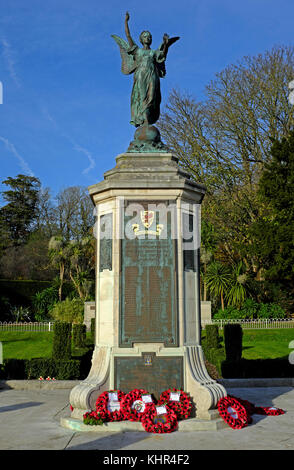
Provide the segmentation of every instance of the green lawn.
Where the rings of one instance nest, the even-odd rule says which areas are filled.
[[[292,349],[289,348],[289,343],[294,340],[294,328],[287,329],[275,329],[253,330],[243,330],[243,346],[242,357],[246,359],[258,359],[262,358],[267,359],[271,359],[284,357],[288,357]]]
[[[0,333],[0,340],[3,345],[3,359],[13,358],[16,359],[30,359],[38,357],[50,357],[52,352],[53,338],[53,332],[9,332],[5,331]]]
[[[290,328],[288,329],[259,329],[243,330],[243,344],[242,357],[245,359],[263,359],[286,358],[292,350],[289,348],[289,344],[294,338],[294,328]],[[221,338],[221,344],[223,347],[223,334],[222,330],[219,330],[219,334]]]
[[[271,359],[288,356],[292,350],[289,347],[289,343],[294,340],[294,329],[265,329],[261,330],[243,330],[243,348],[242,357],[246,359]],[[32,332],[0,332],[0,340],[3,345],[3,358],[28,359],[39,357],[51,357],[53,341],[53,332],[42,332],[38,333]],[[220,336],[222,336],[222,330],[220,330]]]

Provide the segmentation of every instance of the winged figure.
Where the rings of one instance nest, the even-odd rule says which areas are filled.
[[[154,50],[150,48],[152,41],[152,34],[148,31],[143,31],[140,35],[140,41],[143,47],[141,48],[134,42],[131,36],[128,25],[129,17],[128,11],[125,18],[125,30],[127,41],[116,35],[111,35],[119,46],[122,62],[121,70],[125,74],[134,74],[131,98],[131,123],[136,127],[153,124],[158,120],[160,113],[161,94],[160,89],[160,78],[164,77],[166,73],[165,63],[168,51],[170,46],[180,38],[178,37],[169,38],[168,34],[164,34],[162,43],[158,49]]]

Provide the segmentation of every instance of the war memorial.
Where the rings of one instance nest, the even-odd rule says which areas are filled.
[[[114,35],[112,36],[119,47],[124,75],[133,74],[133,85],[131,97],[131,124],[137,128],[127,150],[116,157],[116,166],[104,174],[104,180],[89,187],[89,193],[94,205],[96,217],[95,235],[97,240],[96,277],[95,348],[88,377],[73,388],[70,394],[70,403],[73,410],[70,418],[62,421],[65,426],[78,429],[86,411],[93,410],[98,396],[107,390],[120,390],[127,393],[136,388],[146,389],[156,398],[165,390],[172,387],[185,390],[193,400],[193,414],[189,420],[190,430],[205,429],[218,429],[217,423],[221,421],[216,406],[219,399],[227,395],[224,387],[211,378],[206,369],[201,343],[201,307],[199,291],[199,249],[200,245],[201,203],[205,195],[205,187],[192,180],[189,175],[179,166],[178,159],[162,142],[159,130],[154,125],[159,118],[161,97],[160,80],[166,73],[166,61],[169,48],[181,38],[164,35],[162,45],[156,50],[151,49],[152,35],[147,31],[143,31],[140,36],[141,48],[132,39],[129,28],[129,13],[125,18],[126,40]]]

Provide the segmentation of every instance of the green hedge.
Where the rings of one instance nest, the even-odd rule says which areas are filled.
[[[281,378],[294,377],[294,365],[289,363],[288,359],[279,358],[275,359],[256,359],[254,360],[242,359],[238,361],[223,361],[221,367],[221,374],[223,378]]]
[[[90,371],[92,363],[93,351],[94,351],[94,347],[93,345],[87,349],[84,353],[83,355],[79,356],[80,364],[80,379],[83,380],[87,377]]]
[[[68,360],[57,360],[50,358],[42,358],[38,359],[32,359],[26,362],[26,374],[28,379],[38,379],[41,375],[44,379],[48,376],[60,380],[68,380],[79,379],[80,375],[80,362],[82,361],[72,359]]]
[[[37,379],[41,376],[45,379],[49,376],[58,380],[76,380],[81,378],[81,361],[76,359],[74,360],[55,360],[51,358],[35,358],[30,360],[12,359],[5,359],[2,367],[1,374],[1,378],[8,380],[12,379],[16,380],[33,379]]]
[[[226,360],[231,361],[236,361],[241,359],[242,355],[242,341],[243,335],[242,326],[239,324],[224,324],[224,338],[225,348]]]
[[[218,325],[213,325],[206,325],[205,328],[205,332],[206,344],[207,348],[219,348],[220,344],[219,332],[219,328]]]
[[[82,348],[86,346],[86,325],[84,324],[73,324],[72,332],[73,334],[73,347],[76,348]]]
[[[95,342],[95,330],[96,318],[94,317],[95,318],[91,318],[91,325],[90,329],[91,333],[91,340],[94,344]]]
[[[64,359],[69,360],[71,357],[71,340],[72,324],[67,322],[62,322],[58,321],[54,323],[54,335],[53,340],[52,357],[56,360],[60,359]]]
[[[209,363],[215,366],[220,376],[222,375],[222,363],[224,362],[225,358],[224,348],[206,348],[204,344],[203,345],[203,350],[205,358]]]

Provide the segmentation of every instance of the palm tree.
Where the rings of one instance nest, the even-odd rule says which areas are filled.
[[[66,242],[62,237],[58,236],[53,236],[50,240],[48,245],[49,255],[50,261],[53,266],[59,269],[59,287],[58,291],[59,301],[63,300],[62,299],[62,289],[64,280],[65,268],[67,260],[66,246]]]
[[[228,304],[236,307],[240,308],[244,302],[247,296],[248,286],[248,279],[246,274],[244,265],[242,261],[233,267],[233,270],[231,276],[231,284],[227,293],[226,298]]]
[[[215,296],[220,296],[222,310],[224,310],[224,298],[226,295],[231,282],[231,276],[229,268],[218,261],[214,261],[208,266],[206,276],[206,284],[211,293],[217,295]]]

